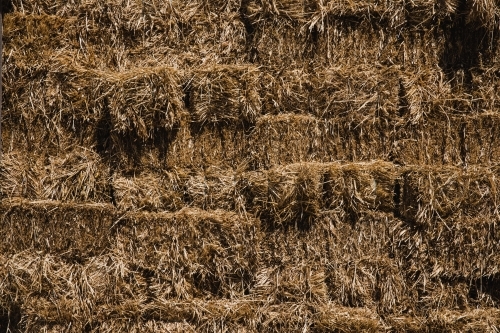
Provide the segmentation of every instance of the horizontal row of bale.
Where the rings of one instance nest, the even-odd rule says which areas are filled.
[[[401,164],[426,164],[495,163],[498,159],[496,133],[492,130],[498,120],[497,78],[493,69],[478,78],[477,95],[468,95],[467,100],[455,95],[443,76],[426,73],[411,74],[397,67],[381,68],[358,66],[348,69],[332,68],[314,73],[292,70],[272,74],[252,65],[210,66],[187,72],[177,70],[172,67],[148,67],[125,71],[86,70],[71,63],[71,58],[53,58],[50,66],[37,64],[24,68],[14,61],[7,61],[7,71],[4,76],[5,101],[3,141],[7,151],[19,149],[46,151],[64,151],[74,145],[92,147],[97,151],[139,158],[139,149],[160,150],[166,165],[179,166],[231,163],[239,164],[250,157],[259,167],[301,161],[364,160],[383,157]]]
[[[418,70],[424,67],[442,65],[450,61],[472,61],[471,65],[480,66],[494,62],[499,47],[495,41],[499,30],[492,25],[487,30],[482,23],[473,20],[462,28],[470,32],[462,35],[453,29],[454,20],[441,24],[427,25],[441,21],[435,18],[426,19],[426,24],[413,24],[404,21],[391,24],[369,10],[369,20],[349,16],[343,17],[331,16],[321,10],[308,20],[295,20],[292,13],[277,14],[280,3],[262,7],[249,5],[247,11],[212,11],[194,1],[178,1],[182,8],[167,4],[148,4],[128,1],[116,8],[111,4],[101,2],[100,6],[85,6],[91,13],[56,15],[27,15],[18,12],[5,16],[5,45],[7,53],[24,59],[28,63],[62,50],[71,50],[92,67],[132,68],[146,61],[167,63],[184,68],[206,64],[230,64],[248,62],[263,65],[272,65],[278,62],[291,67],[303,67],[334,66],[361,63],[366,65],[381,64],[388,65],[397,64]],[[404,17],[400,12],[385,11],[386,18]],[[430,5],[428,11],[437,13],[436,4],[426,0]],[[331,2],[336,7],[346,7],[346,2]],[[380,4],[391,6],[393,2],[381,1]],[[494,18],[492,22],[498,21],[497,14],[493,14]],[[475,41],[475,35],[481,36],[480,41]],[[416,15],[408,14],[414,20]],[[26,52],[31,49],[38,52]],[[470,51],[461,50],[467,47]]]
[[[134,131],[142,138],[148,137],[148,130],[152,130],[153,126],[169,129],[180,122],[182,112],[189,112],[191,122],[216,125],[250,123],[255,124],[257,117],[268,114],[304,114],[326,119],[349,115],[363,117],[375,116],[394,123],[402,116],[416,124],[423,118],[433,117],[437,114],[455,115],[494,112],[499,108],[498,83],[498,67],[480,70],[473,78],[473,89],[458,91],[438,67],[427,70],[410,71],[398,66],[378,66],[357,64],[311,70],[259,67],[250,64],[230,65],[209,65],[182,71],[170,66],[137,67],[127,70],[105,70],[87,69],[68,54],[63,53],[37,63],[27,63],[13,56],[6,60],[4,78],[7,117],[17,121],[29,121],[39,113],[51,119],[56,115],[63,119],[72,118],[74,122],[95,121],[109,113],[117,132]]]
[[[54,307],[58,305],[50,304],[45,304],[50,310],[39,316],[36,308],[43,305],[43,301],[30,307],[24,319],[19,326],[18,332],[79,332],[83,330],[89,332],[170,332],[174,333],[187,332],[266,332],[270,333],[291,332],[385,332],[384,328],[377,315],[367,309],[356,309],[341,307],[334,304],[294,304],[272,305],[268,304],[263,300],[225,300],[209,301],[197,300],[185,302],[174,301],[164,302],[159,300],[152,304],[138,306],[134,304],[125,304],[100,310],[95,317],[88,320],[60,318],[63,314],[55,312]],[[481,311],[476,311],[476,314],[488,319],[497,313],[492,309]],[[492,325],[484,325],[474,322],[476,326],[485,329]],[[447,323],[449,328],[465,326]],[[436,313],[435,318],[441,318],[442,314]]]
[[[259,220],[251,216],[224,211],[206,211],[186,208],[176,213],[140,213],[118,214],[112,207],[103,205],[81,205],[53,202],[2,202],[1,232],[6,236],[0,259],[0,312],[19,311],[22,315],[21,323],[27,326],[65,324],[97,326],[107,319],[139,318],[199,324],[199,320],[211,316],[189,311],[185,306],[199,299],[225,301],[248,300],[251,305],[240,318],[254,318],[250,322],[263,328],[272,323],[271,318],[260,320],[254,307],[260,303],[267,307],[290,305],[288,309],[309,304],[313,309],[329,304],[346,307],[349,314],[368,309],[365,320],[373,313],[383,314],[385,318],[395,317],[393,323],[407,319],[406,326],[419,326],[410,319],[445,310],[469,311],[475,308],[497,308],[500,300],[498,268],[500,237],[496,222],[482,217],[443,221],[428,230],[418,229],[387,214],[364,213],[358,224],[347,223],[335,212],[323,212],[308,232],[295,229],[261,232]],[[321,331],[331,331],[337,317],[332,314],[323,318],[325,327]],[[283,325],[297,325],[288,317]],[[220,311],[232,313],[223,307]]]
[[[50,14],[62,16],[73,15],[96,18],[100,21],[115,23],[115,28],[122,27],[130,29],[142,25],[148,25],[152,26],[164,24],[167,18],[182,19],[197,10],[207,13],[222,12],[242,12],[249,18],[258,22],[264,19],[282,19],[322,27],[326,20],[342,17],[351,18],[372,19],[386,22],[387,26],[394,27],[401,26],[408,22],[415,25],[425,24],[438,18],[444,18],[457,13],[467,12],[467,21],[489,26],[494,25],[499,15],[495,1],[489,0],[485,1],[475,0],[467,1],[465,6],[461,5],[460,1],[454,0],[444,2],[435,0],[417,0],[409,3],[403,0],[395,1],[360,1],[308,0],[304,1],[296,0],[277,1],[273,0],[252,0],[248,1],[230,0],[222,0],[212,1],[200,0],[182,1],[176,0],[165,3],[159,3],[153,0],[141,1],[132,1],[118,0],[105,2],[101,0],[80,1],[60,1],[52,2],[44,0],[31,1],[21,0],[13,0],[13,11],[31,14]]]
[[[77,320],[58,322],[45,322],[37,314],[29,313],[18,327],[18,332],[29,332],[33,331],[46,333],[67,332],[71,333],[84,331],[93,333],[130,332],[166,332],[171,333],[192,332],[263,332],[270,333],[293,332],[338,332],[349,333],[359,332],[374,333],[397,332],[431,332],[436,331],[449,333],[456,332],[473,332],[484,333],[494,331],[498,325],[499,310],[494,308],[480,309],[469,311],[444,310],[431,313],[428,317],[404,316],[385,316],[383,320],[371,311],[365,309],[347,308],[334,305],[298,304],[268,305],[264,301],[244,300],[233,301],[200,301],[163,303],[128,312],[124,315],[117,315],[123,311],[120,306],[108,312],[116,311],[110,318],[97,318],[90,322],[81,322]],[[169,322],[169,316],[179,321]]]
[[[297,226],[307,229],[322,210],[335,211],[342,219],[356,222],[362,212],[367,211],[393,213],[412,224],[430,229],[441,221],[452,221],[480,216],[496,221],[499,216],[500,201],[496,194],[500,170],[496,167],[486,167],[472,166],[467,169],[456,167],[407,166],[400,167],[392,163],[379,161],[352,163],[300,163],[277,167],[267,170],[252,171],[247,169],[221,169],[214,167],[205,170],[175,169],[167,171],[149,170],[132,174],[127,172],[110,174],[97,154],[87,151],[61,157],[53,157],[45,166],[41,160],[21,159],[18,155],[4,154],[0,173],[2,198],[22,198],[30,200],[58,200],[66,202],[92,202],[115,205],[121,211],[177,211],[186,206],[212,210],[218,208],[242,213],[249,212],[267,223],[270,227]]]

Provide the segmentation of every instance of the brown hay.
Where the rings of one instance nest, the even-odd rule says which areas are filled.
[[[460,310],[444,310],[432,311],[427,317],[415,317],[407,316],[389,317],[388,320],[393,330],[400,332],[417,332],[437,330],[440,332],[452,333],[453,332],[494,332],[498,330],[499,320],[499,311],[495,308],[482,308],[484,309]]]
[[[108,126],[108,130],[120,134],[132,133],[140,139],[145,140],[152,137],[155,130],[161,129],[168,131],[177,126],[184,111],[183,96],[179,73],[171,67],[138,68],[124,72],[87,70],[74,63],[67,54],[53,59],[53,63],[35,71],[28,70],[23,77],[7,80],[6,94],[11,102],[8,122],[16,124],[26,133],[28,144],[41,145],[53,144],[54,148],[64,150],[66,145],[77,144],[96,145],[96,127]],[[14,64],[12,70],[18,65]]]
[[[172,211],[179,210],[184,205],[183,198],[183,188],[184,184],[175,172],[164,172],[160,175],[146,174],[142,174],[136,177],[114,177],[112,184],[117,208],[122,211],[133,210],[138,210],[157,211],[168,210]]]
[[[383,1],[379,2],[361,1],[346,1],[324,0],[316,0],[317,5],[316,9],[311,18],[311,24],[317,26],[319,31],[323,31],[326,25],[335,20],[352,17],[359,19],[384,21],[384,25],[391,28],[398,27],[403,24],[405,19],[404,2],[398,1]]]
[[[140,18],[146,17],[159,21],[172,13],[169,10],[187,7],[198,7],[212,11],[236,11],[239,7],[239,1],[233,0],[226,0],[206,1],[208,0],[175,1],[169,2],[163,11],[158,10],[158,4],[153,1],[125,1],[121,0],[111,1],[104,3],[99,0],[71,1],[53,1],[39,0],[35,1],[13,0],[14,10],[20,12],[27,14],[37,14],[44,13],[62,16],[73,15],[77,13],[83,14],[102,11],[106,15],[114,15],[108,11],[115,9],[128,14],[119,18],[126,22],[134,21],[133,18],[139,21]],[[152,12],[159,12],[151,18],[148,17]],[[133,13],[142,13],[144,16],[134,16]]]
[[[90,150],[74,148],[71,152],[46,157],[42,156],[23,156],[16,152],[4,154],[2,160],[1,176],[3,180],[1,188],[2,196],[10,198],[20,197],[32,200],[58,200],[68,202],[109,202],[108,173],[99,156]]]
[[[398,250],[407,260],[408,267],[407,272],[410,276],[415,275],[419,282],[421,288],[425,289],[426,282],[434,279],[461,280],[467,282],[474,280],[498,275],[498,266],[494,263],[498,262],[498,255],[495,251],[496,246],[493,240],[498,238],[498,232],[492,229],[496,222],[496,216],[483,214],[476,217],[470,217],[458,216],[444,220],[425,230],[405,226],[398,237],[400,246]]]
[[[467,153],[467,162],[471,164],[478,164],[495,165],[500,157],[500,146],[499,142],[500,138],[498,132],[496,130],[499,119],[496,113],[489,112],[464,119],[465,126],[463,136],[465,149]]]
[[[157,296],[187,299],[198,296],[206,295],[233,296],[242,295],[249,286],[255,273],[258,258],[256,249],[259,239],[254,228],[258,228],[258,222],[251,218],[240,217],[236,214],[219,211],[209,212],[198,210],[185,209],[173,214],[164,213],[154,214],[140,213],[123,216],[124,226],[118,231],[118,248],[122,256],[142,270],[155,272],[155,278],[152,282],[151,289]]]
[[[45,168],[46,172],[41,180],[41,187],[43,191],[40,198],[67,202],[72,201],[89,202],[109,202],[108,171],[96,153],[89,150],[80,150],[74,149],[72,154],[68,154],[65,156],[55,156],[49,157],[49,163]]]
[[[398,98],[398,81],[399,71],[391,69],[367,67],[362,66],[346,69],[343,65],[342,67],[330,68],[322,72],[317,73],[314,84],[313,94],[311,103],[314,114],[321,118],[328,117],[342,116],[350,114],[357,113],[364,115],[371,114],[383,117],[394,117],[397,110]]]
[[[263,220],[268,222],[271,227],[277,227],[293,225],[302,228],[309,228],[313,221],[319,210],[320,184],[321,171],[317,169],[322,167],[321,165],[309,164],[299,164],[288,167],[278,168],[260,174],[255,173],[249,175],[248,180],[249,188],[253,202],[253,212]]]
[[[180,78],[176,70],[169,68],[138,68],[132,71],[121,73],[114,73],[108,72],[100,73],[99,78],[104,86],[103,93],[98,99],[109,99],[109,110],[114,131],[120,133],[135,132],[140,138],[145,139],[151,137],[153,128],[163,128],[170,130],[179,123],[179,114],[183,111],[182,94],[180,86]]]
[[[25,154],[13,153],[4,153],[2,155],[0,176],[1,182],[1,192],[2,198],[9,197],[23,197],[29,199],[39,198],[42,190],[39,186],[40,184],[37,169],[32,160],[28,158]]]
[[[467,21],[476,25],[484,27],[490,31],[494,30],[498,30],[497,24],[498,25],[500,13],[498,7],[498,2],[494,0],[475,0],[467,2],[468,10]]]
[[[193,120],[201,124],[236,124],[243,122],[254,123],[256,119],[261,113],[261,102],[259,94],[260,90],[260,74],[258,69],[253,66],[213,66],[201,69],[195,72],[192,78],[189,79],[190,85],[189,89],[190,97],[189,105]]]
[[[339,165],[333,165],[328,168],[323,176],[324,182],[322,185],[323,189],[323,203],[325,208],[329,210],[336,210],[347,215],[347,218],[356,220],[356,216],[361,212],[367,210],[392,212],[394,208],[394,201],[393,196],[395,182],[397,175],[397,171],[394,164],[377,161],[369,163],[358,163]]]
[[[11,254],[30,249],[53,253],[61,253],[70,260],[80,260],[86,256],[98,253],[109,246],[109,229],[112,225],[115,214],[113,207],[105,204],[74,204],[46,201],[29,202],[17,199],[3,199],[1,206],[1,228],[5,241],[1,247],[3,254]]]
[[[394,162],[403,165],[459,165],[466,163],[467,157],[463,144],[464,140],[463,134],[464,118],[459,116],[451,116],[444,113],[439,113],[426,117],[422,117],[416,123],[412,116],[406,118],[407,122],[402,122],[397,124],[394,135],[391,139],[392,148],[389,155]]]
[[[219,129],[212,126],[205,126],[199,131],[192,131],[188,122],[181,124],[176,134],[175,139],[170,142],[166,153],[164,165],[170,168],[184,168],[203,169],[211,167],[225,169],[236,169],[241,165],[248,163],[252,160],[252,155],[249,155],[249,141],[245,131],[241,129],[237,130],[231,127],[224,126]],[[143,155],[141,158],[148,157]]]
[[[209,63],[232,63],[237,57],[241,61],[245,57],[246,31],[238,12],[239,2],[223,1],[217,4],[205,1],[174,1],[160,7],[155,1],[119,1],[105,2],[99,1],[89,1],[65,8],[59,8],[65,13],[57,14],[56,5],[45,9],[52,14],[30,15],[17,12],[9,15],[6,21],[6,46],[14,51],[14,55],[26,54],[26,49],[38,49],[37,53],[27,53],[33,58],[41,58],[40,53],[47,55],[58,49],[77,51],[80,56],[95,52],[99,58],[105,59],[114,54],[115,58],[108,62],[108,66],[125,65],[130,61],[143,63],[146,59],[155,62],[147,66],[158,66],[159,56],[168,64],[171,57],[182,59],[178,63],[182,66]]]
[[[429,226],[438,221],[457,214],[465,216],[472,216],[497,214],[496,169],[478,168],[465,170],[451,167],[437,169],[433,167],[413,167],[406,170],[402,175],[403,187],[401,214],[405,219],[423,226]]]
[[[210,168],[203,173],[199,173],[189,176],[184,186],[189,206],[190,205],[208,210],[221,209],[236,211],[238,213],[245,213],[248,208],[247,204],[249,200],[245,191],[245,187],[246,173],[243,173],[242,170],[225,170],[214,168]]]
[[[388,155],[390,148],[390,144],[385,129],[388,124],[374,116],[351,115],[333,119],[323,120],[312,116],[288,114],[268,115],[259,118],[250,138],[250,155],[256,168],[269,168],[273,166],[301,162],[329,162],[341,160],[350,161],[364,161],[381,158]]]
[[[445,113],[464,112],[471,111],[464,108],[457,108],[453,105],[450,81],[448,83],[445,76],[440,69],[434,68],[425,70],[420,70],[416,73],[410,72],[404,72],[401,80],[402,96],[405,101],[405,109],[401,111],[406,113],[412,123],[418,123],[424,117],[428,117],[440,112]],[[463,102],[468,103],[465,99]]]
[[[499,326],[498,205],[496,192],[498,168],[497,99],[498,8],[496,0],[335,1],[325,0],[192,0],[32,1],[14,0],[15,12],[5,16],[3,155],[0,164],[0,231],[5,235],[0,247],[0,331],[112,332],[116,331],[269,332],[496,331]]]
[[[329,118],[343,116],[350,114],[374,114],[382,117],[394,116],[397,110],[398,98],[398,70],[394,69],[387,70],[383,69],[363,66],[356,66],[348,68],[338,66],[325,69],[320,71],[316,69],[311,73],[302,69],[284,70],[276,74],[268,74],[265,86],[265,107],[267,113],[309,113],[321,118]]]
[[[472,87],[472,91],[471,93],[473,97],[475,107],[481,112],[489,113],[499,108],[500,104],[498,92],[500,88],[499,86],[500,82],[498,79],[499,68],[495,67],[487,68],[483,70],[471,71],[472,77],[471,83]]]
[[[272,66],[276,64],[275,59],[280,59],[281,65],[290,65],[294,66],[303,63],[307,63],[307,61],[313,53],[310,35],[305,28],[308,6],[313,1],[283,1],[265,0],[263,1],[247,1],[242,9],[246,23],[250,28],[252,38],[249,45],[249,59],[250,61]]]
[[[349,225],[334,212],[324,213],[311,239],[315,244],[323,244],[324,250],[319,253],[324,253],[327,276],[326,282],[328,287],[329,295],[332,300],[346,306],[377,308],[377,313],[394,313],[406,308],[413,308],[415,300],[411,296],[404,273],[400,269],[399,257],[394,258],[391,247],[396,246],[391,239],[391,233],[398,231],[396,221],[389,215],[367,213],[361,214],[356,224]]]
[[[281,268],[278,266],[262,268],[256,273],[256,281],[251,291],[252,296],[262,299],[267,299],[268,302],[275,304],[286,302],[291,302],[298,303],[310,301],[315,302],[324,302],[328,299],[326,286],[324,269],[314,264],[301,263],[299,267],[287,267]]]
[[[207,210],[216,209],[234,210],[240,213],[251,211],[274,226],[294,225],[298,224],[307,228],[321,209],[335,210],[342,213],[343,219],[346,215],[355,219],[358,212],[365,210],[379,210],[391,212],[394,208],[393,197],[393,190],[397,176],[395,165],[376,161],[369,163],[340,164],[336,163],[305,163],[276,167],[268,171],[247,171],[244,164],[238,169],[221,169],[213,166],[204,171],[192,172],[188,170],[176,169],[171,172],[163,172],[159,173],[145,172],[139,175],[114,177],[113,185],[114,193],[118,208],[122,210],[131,210],[170,211],[180,209],[183,205],[187,205]]]

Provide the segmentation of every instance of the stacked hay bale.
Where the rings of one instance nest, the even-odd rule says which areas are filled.
[[[33,1],[13,0],[14,12],[5,16],[4,87],[0,173],[0,230],[6,238],[0,246],[0,332],[122,332],[313,332],[496,331],[500,325],[500,286],[497,182],[499,175],[498,97],[499,10],[495,1],[468,1],[198,0],[112,0]]]

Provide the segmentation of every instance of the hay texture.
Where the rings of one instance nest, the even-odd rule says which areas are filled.
[[[51,201],[40,201],[30,202],[18,199],[14,200],[4,199],[2,203],[2,215],[1,226],[5,241],[2,246],[2,254],[15,254],[27,250],[32,250],[50,253],[59,253],[70,260],[81,260],[87,256],[98,254],[109,246],[109,229],[112,225],[115,218],[115,211],[111,205],[101,204],[74,204]]]
[[[13,0],[13,12],[4,16],[4,54],[0,183],[0,284],[0,332],[439,332],[498,332],[499,326],[500,286],[497,181],[499,173],[498,96],[499,8],[496,0],[339,1],[335,0],[109,0]]]
[[[215,66],[202,69],[194,73],[189,80],[190,86],[186,87],[189,92],[189,106],[193,121],[202,124],[213,125],[247,123],[255,123],[256,119],[261,114],[260,85],[260,74],[258,68],[251,66]]]
[[[33,200],[55,200],[67,202],[98,202],[105,203],[110,201],[109,172],[99,155],[92,151],[85,149],[75,149],[65,154],[55,154],[51,156],[44,156],[22,155],[18,152],[3,154],[2,159],[0,176],[2,180],[1,192],[2,198],[23,198]]]
[[[184,209],[176,213],[160,213],[156,214],[140,213],[125,215],[117,239],[117,246],[122,256],[141,270],[154,272],[151,288],[157,296],[189,299],[205,295],[230,296],[242,295],[249,286],[255,273],[258,258],[256,249],[260,238],[256,231],[259,222],[251,218],[239,217],[233,213],[225,213],[221,211],[209,212],[198,210]]]
[[[497,212],[497,168],[478,168],[465,171],[459,168],[446,168],[436,169],[432,167],[425,168],[419,167],[417,171],[409,167],[402,175],[402,187],[403,191],[402,198],[401,215],[407,220],[421,225],[428,226],[441,220],[455,215],[472,217],[484,214],[488,216]]]

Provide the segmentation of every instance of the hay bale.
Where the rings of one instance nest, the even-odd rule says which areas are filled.
[[[469,24],[471,23],[479,27],[483,27],[490,31],[498,30],[497,26],[500,18],[500,13],[498,7],[498,3],[494,0],[473,0],[467,2],[467,11],[468,11],[466,20]]]
[[[95,142],[95,127],[102,116],[105,102],[99,98],[100,87],[94,73],[89,72],[73,64],[68,54],[59,55],[53,55],[47,60],[31,64],[31,60],[15,57],[6,62],[5,92],[6,96],[6,106],[5,121],[12,132],[22,132],[21,138],[12,138],[13,145],[27,146],[41,154],[48,150],[52,152],[65,152],[75,146],[92,146]]]
[[[4,31],[5,45],[7,49],[19,52],[25,52],[31,48],[41,48],[46,51],[50,49],[58,49],[70,47],[78,47],[79,31],[82,27],[81,24],[76,17],[64,17],[52,15],[27,15],[17,12],[9,14],[5,17],[4,26]]]
[[[119,134],[132,133],[144,141],[152,136],[155,129],[171,130],[177,126],[184,111],[183,95],[178,72],[170,67],[136,68],[127,72],[88,70],[74,63],[67,54],[54,59],[52,64],[48,64],[36,72],[26,71],[25,77],[8,79],[6,89],[11,111],[8,117],[10,123],[22,123],[29,139],[33,138],[35,146],[37,138],[44,138],[41,142],[45,141],[72,144],[96,145],[99,135],[97,128],[102,127],[104,121],[110,122],[108,130]],[[19,65],[14,64],[12,70]],[[51,131],[44,131],[47,127]]]
[[[375,162],[373,163],[345,164],[337,164],[303,163],[274,168],[264,173],[254,172],[244,176],[250,192],[247,196],[252,199],[251,210],[271,227],[285,227],[290,225],[308,230],[319,213],[321,209],[335,210],[341,214],[342,218],[356,222],[361,211],[370,210],[383,210],[391,212],[394,208],[393,197],[393,192],[396,176],[394,166],[389,163]]]
[[[389,154],[391,146],[389,139],[386,135],[387,123],[377,117],[354,115],[324,120],[308,115],[284,114],[274,115],[267,115],[259,118],[250,138],[250,155],[256,168],[269,168],[273,166],[302,162],[320,162],[324,163],[341,160],[346,161],[363,161],[375,159],[381,159]]]
[[[55,52],[74,53],[80,62],[88,63],[90,68],[99,68],[103,70],[107,67],[123,70],[138,67],[178,66],[182,68],[199,65],[244,62],[245,57],[247,33],[238,11],[220,11],[210,9],[213,3],[200,4],[200,1],[176,1],[160,8],[153,2],[140,2],[134,1],[105,3],[97,1],[96,3],[89,2],[62,15],[29,15],[17,13],[8,16],[5,23],[5,46],[11,57],[26,59],[26,63],[44,62],[49,57],[53,57]]]
[[[207,210],[222,209],[239,213],[245,213],[248,208],[248,203],[249,199],[246,195],[246,173],[241,170],[227,170],[215,168],[208,168],[205,172],[193,174],[189,176],[184,184],[184,194],[187,200],[188,205],[200,208]]]
[[[0,177],[1,181],[1,194],[2,198],[9,197],[21,197],[29,199],[33,199],[40,198],[43,191],[40,187],[39,169],[36,166],[32,159],[27,158],[26,154],[22,154],[15,152],[11,152],[2,154]]]
[[[409,167],[402,175],[402,195],[401,216],[409,222],[428,227],[439,221],[458,214],[465,216],[471,216],[495,214],[497,205],[497,199],[496,188],[497,184],[495,171],[487,168],[479,168],[466,170],[452,167],[437,169],[433,167]]]
[[[326,135],[322,138],[322,121],[311,116],[288,114],[281,114],[276,116],[266,115],[258,119],[257,123],[249,139],[249,148],[246,155],[255,160],[255,167],[266,169],[276,165],[281,165],[300,162],[320,161],[325,162],[336,159],[337,154],[329,151],[334,149],[336,142],[329,144],[331,139]],[[332,157],[325,158],[326,153]]]
[[[122,211],[129,211],[144,210],[153,212],[166,210],[171,211],[178,210],[184,206],[183,193],[184,183],[176,172],[165,172],[158,174],[144,173],[137,176],[129,177],[117,176],[113,178],[112,185],[117,208]]]
[[[132,322],[128,319],[115,319],[111,320],[108,320],[101,323],[92,328],[89,332],[96,333],[108,333],[117,332],[144,333],[164,332],[167,333],[184,333],[182,332],[192,333],[196,332],[195,326],[185,322],[165,322],[158,320],[139,320]]]
[[[296,226],[294,228],[309,229],[319,211],[321,169],[322,165],[313,163],[307,164],[305,163],[276,168],[264,173],[252,173],[248,175],[248,186],[252,200],[252,210],[256,216],[266,223],[269,228]]]
[[[362,9],[360,13],[355,16],[339,17],[331,15],[322,16],[321,10],[316,12],[306,25],[307,29],[314,37],[314,63],[325,67],[352,66],[366,66],[381,65],[389,67],[396,65],[417,71],[423,67],[434,66],[438,63],[445,45],[445,39],[442,33],[431,25],[432,20],[437,20],[439,16],[434,1],[427,1],[431,6],[425,4],[420,14],[410,6],[415,5],[420,1],[405,4],[393,2],[349,2],[353,5],[360,5],[365,7],[381,5],[395,6],[396,11],[383,13],[373,13]],[[349,9],[348,5],[333,1],[328,3],[339,8]],[[392,22],[396,26],[388,26]]]
[[[110,202],[110,189],[108,183],[108,179],[109,171],[103,163],[99,155],[92,151],[84,149],[80,150],[74,149],[72,152],[62,156],[52,156],[48,158],[49,162],[45,167],[45,172],[41,172],[40,186],[43,191],[39,197],[41,199],[56,200],[66,202]]]
[[[375,115],[384,118],[394,118],[398,108],[398,80],[399,72],[397,69],[375,68],[372,66],[358,66],[351,68],[347,68],[344,66],[332,68],[329,68],[323,71],[317,72],[314,78],[313,89],[311,96],[311,103],[312,113],[320,118],[331,117],[339,117],[356,113],[362,115]]]
[[[289,302],[297,303],[308,302],[324,302],[328,300],[327,289],[325,282],[325,275],[324,268],[314,263],[310,264],[303,262],[295,266],[291,266],[285,265],[260,268],[256,275],[256,281],[250,293],[251,295],[260,299],[266,299],[271,303],[277,304]]]
[[[400,83],[401,85],[401,95],[405,105],[401,112],[408,115],[412,123],[418,123],[423,117],[432,115],[441,112],[447,114],[457,112],[467,112],[467,109],[462,109],[453,105],[453,101],[452,88],[450,84],[447,80],[442,70],[438,68],[429,68],[426,70],[420,70],[416,72],[407,71],[403,73]]]
[[[160,67],[158,68],[139,68],[121,73],[106,72],[100,73],[99,78],[105,86],[105,94],[99,97],[108,99],[113,130],[119,133],[135,132],[142,140],[151,137],[154,128],[163,128],[170,130],[179,123],[179,115],[183,109],[182,94],[179,74],[175,69]]]
[[[396,163],[403,165],[460,165],[467,162],[467,155],[463,144],[464,142],[463,134],[464,124],[463,117],[459,116],[449,116],[445,114],[436,114],[428,117],[421,118],[418,122],[414,123],[411,116],[407,118],[396,126],[395,130],[391,138],[390,159]]]
[[[498,276],[498,266],[494,263],[499,260],[496,251],[499,234],[493,227],[496,222],[496,216],[482,214],[475,217],[455,216],[434,224],[434,226],[423,230],[407,225],[402,228],[401,233],[397,238],[400,245],[398,251],[402,257],[408,258],[406,262],[408,274],[422,275],[420,279],[421,287],[425,289],[425,282],[434,279],[460,280],[470,282],[477,279]]]
[[[189,81],[191,85],[187,88],[189,92],[189,107],[193,120],[201,125],[208,124],[213,125],[254,123],[259,114],[260,116],[262,104],[260,96],[260,73],[257,67],[251,66],[212,66],[195,71]]]
[[[344,65],[340,67],[330,67],[323,70],[314,69],[314,72],[309,72],[303,68],[290,70],[286,68],[275,73],[269,73],[264,84],[265,104],[266,113],[298,113],[311,114],[320,118],[334,118],[356,113],[362,115],[372,114],[381,117],[393,117],[398,108],[398,70],[394,69],[377,68],[362,66],[347,67]]]
[[[225,169],[236,169],[241,165],[251,163],[253,155],[249,155],[249,141],[247,132],[242,128],[235,128],[231,126],[216,127],[212,126],[205,126],[200,130],[193,130],[188,122],[181,124],[173,140],[169,143],[165,158],[165,165],[170,168],[182,168],[205,169],[211,167]]]
[[[467,162],[471,164],[495,165],[500,158],[499,142],[500,138],[498,132],[494,130],[498,125],[499,118],[496,112],[489,112],[485,113],[464,118],[464,128],[463,137],[465,149],[467,153]]]
[[[306,20],[312,1],[284,1],[265,0],[261,1],[246,1],[242,7],[243,17],[251,38],[249,46],[249,61],[272,66],[276,63],[275,59],[279,59],[282,65],[290,65],[294,66],[298,64],[307,63],[313,53],[313,47],[310,34],[305,27]]]
[[[412,316],[392,316],[387,318],[387,321],[394,331],[401,332],[417,332],[437,330],[441,332],[491,332],[496,330],[498,325],[498,309],[491,307],[486,307],[479,309],[464,309],[460,310],[456,309],[452,310],[448,309],[430,311],[428,315],[424,317]]]
[[[391,235],[398,223],[391,216],[378,213],[364,212],[354,226],[347,223],[334,212],[324,212],[310,241],[319,244],[323,243],[326,271],[327,275],[326,280],[330,298],[334,301],[346,306],[362,306],[374,309],[379,313],[395,313],[407,308],[413,308],[415,300],[411,296],[404,273],[400,268],[398,257],[394,257]]]
[[[261,246],[261,268],[258,273],[256,283],[250,294],[261,297],[265,295],[273,302],[309,300],[320,303],[327,299],[337,304],[353,307],[368,307],[376,310],[380,313],[392,313],[408,307],[414,307],[415,300],[411,299],[404,275],[399,268],[397,260],[393,258],[391,234],[397,223],[391,216],[367,212],[362,212],[359,220],[354,223],[342,218],[336,211],[321,211],[308,230],[292,228],[276,230],[265,234],[265,241]]]
[[[475,106],[480,112],[488,113],[500,109],[500,104],[498,92],[500,82],[498,79],[499,69],[495,66],[488,68],[475,70],[471,71],[472,78],[471,79],[472,90],[471,94],[472,94]]]
[[[32,200],[55,200],[69,202],[109,202],[108,170],[103,164],[99,156],[93,151],[76,148],[68,152],[50,156],[38,156],[22,155],[16,151],[3,155],[0,177],[4,180],[1,189],[2,197],[14,198],[19,197]]]
[[[312,76],[310,72],[304,68],[292,69],[286,67],[279,70],[270,70],[264,73],[262,83],[263,109],[263,113],[268,114],[307,114],[311,112],[310,102],[312,90]]]
[[[122,220],[124,225],[118,230],[117,243],[119,253],[131,263],[142,270],[152,271],[151,291],[158,296],[190,299],[197,296],[208,295],[230,296],[242,295],[252,282],[258,264],[257,249],[260,236],[255,229],[258,225],[257,220],[238,216],[236,214],[222,211],[210,212],[186,208],[176,213],[140,213],[125,215]]]
[[[368,332],[380,332],[384,329],[378,314],[366,308],[339,307],[328,304],[328,305],[319,307],[314,319],[314,325],[313,332]]]
[[[103,321],[111,319],[102,316],[102,312],[107,308],[116,304],[129,304],[129,309],[133,309],[130,304],[142,305],[146,303],[141,300],[146,292],[147,285],[141,273],[131,270],[128,263],[113,253],[91,257],[86,257],[80,262],[69,262],[60,256],[31,251],[23,251],[12,256],[6,263],[2,278],[5,283],[2,290],[12,302],[19,302],[22,319],[18,326],[26,332],[44,328],[65,327],[70,331],[80,332]],[[125,310],[121,315],[126,315]]]
[[[96,254],[109,246],[109,230],[115,217],[115,212],[113,208],[105,204],[82,204],[62,203],[54,201],[41,201],[31,202],[20,200],[5,199],[1,205],[2,214],[1,227],[5,240],[2,247],[2,252],[11,254],[30,249],[51,253],[60,253],[70,260],[79,260],[89,255]]]
[[[338,21],[368,21],[374,21],[383,22],[383,27],[392,28],[400,26],[405,23],[405,3],[401,1],[382,1],[378,2],[364,1],[334,1],[327,0],[325,1],[315,1],[314,10],[310,18],[309,25],[309,29],[315,28],[318,32],[323,32],[328,29],[328,25],[334,24]]]
[[[395,209],[394,202],[394,188],[398,172],[393,164],[379,161],[374,162],[366,163],[333,164],[326,169],[323,176],[322,193],[323,207],[328,210],[334,210],[340,212],[342,217],[349,219],[355,222],[362,211],[378,211],[391,212]]]

